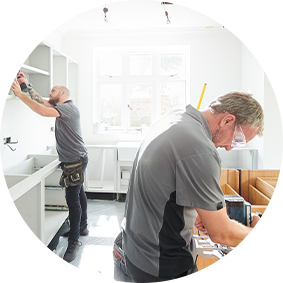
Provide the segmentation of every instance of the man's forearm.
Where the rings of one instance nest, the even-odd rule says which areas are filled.
[[[54,106],[50,104],[47,100],[43,99],[41,95],[37,93],[34,89],[30,89],[32,90],[29,90],[29,92],[31,99],[39,103],[40,104],[42,104],[47,107],[54,107]]]
[[[31,99],[39,103],[40,104],[44,104],[44,101],[42,97],[32,89],[28,91],[30,95]]]
[[[225,245],[233,247],[235,247],[244,240],[245,237],[251,232],[253,228],[245,226],[238,222],[234,220],[231,220],[229,227],[226,227],[226,232],[223,236],[219,243]]]
[[[22,93],[18,93],[17,96],[20,100],[26,104],[29,108],[35,112],[40,115],[43,115],[43,110],[44,106],[36,101],[34,101],[27,96]]]

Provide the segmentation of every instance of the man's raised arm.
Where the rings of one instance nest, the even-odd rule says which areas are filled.
[[[60,115],[58,111],[53,107],[47,107],[43,104],[37,102],[33,100],[24,94],[23,93],[21,90],[21,88],[19,82],[15,79],[12,85],[11,89],[18,98],[23,102],[32,110],[38,114],[42,116],[49,117],[60,117]]]
[[[54,105],[50,104],[47,100],[43,99],[41,95],[39,94],[33,89],[31,84],[29,84],[29,88],[27,89],[29,94],[30,94],[31,99],[39,103],[40,104],[42,104],[47,107],[54,107]],[[26,85],[28,85],[28,81],[26,77],[22,71],[20,71],[20,76],[18,72],[17,80],[20,85],[23,83]]]

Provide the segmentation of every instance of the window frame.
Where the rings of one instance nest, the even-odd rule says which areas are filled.
[[[136,127],[130,127],[130,115],[128,106],[130,102],[130,85],[138,83],[152,83],[152,95],[151,124],[159,118],[161,117],[161,91],[162,85],[170,80],[170,82],[184,82],[185,101],[185,105],[189,104],[190,94],[190,45],[180,46],[173,45],[168,47],[158,46],[133,46],[98,48],[94,48],[93,53],[93,83],[93,118],[94,130],[96,125],[100,125],[101,117],[100,96],[99,89],[102,84],[121,84],[122,88],[121,111],[121,127],[108,127],[108,132],[127,133],[134,132]],[[179,54],[183,53],[185,64],[185,72],[184,77],[168,75],[161,75],[161,56],[164,54]],[[120,54],[122,57],[122,75],[109,77],[112,74],[103,75],[99,75],[99,54],[104,53]],[[136,76],[130,74],[130,56],[138,54],[152,54],[152,67],[153,71],[152,75]],[[126,103],[124,102],[126,98]]]

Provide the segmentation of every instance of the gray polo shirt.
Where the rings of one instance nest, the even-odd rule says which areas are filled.
[[[122,224],[123,232],[123,240],[125,254],[134,265],[145,272],[157,277],[168,278],[186,271],[193,267],[195,260],[195,244],[192,238],[192,231],[197,213],[194,207],[213,211],[223,208],[225,204],[224,197],[219,182],[221,171],[221,162],[220,157],[211,139],[210,128],[203,114],[188,104],[185,111],[175,111],[161,119],[141,144],[134,161],[125,208],[125,217]]]
[[[60,161],[65,162],[76,162],[88,152],[84,144],[81,131],[80,118],[80,113],[77,107],[73,104],[72,100],[69,100],[64,103],[54,107],[59,113],[61,117],[56,117],[55,125],[55,129],[56,147]]]

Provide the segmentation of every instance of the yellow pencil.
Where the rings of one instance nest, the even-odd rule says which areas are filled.
[[[205,83],[202,91],[200,99],[198,105],[197,110],[199,110],[201,104],[204,94],[207,84]]]

